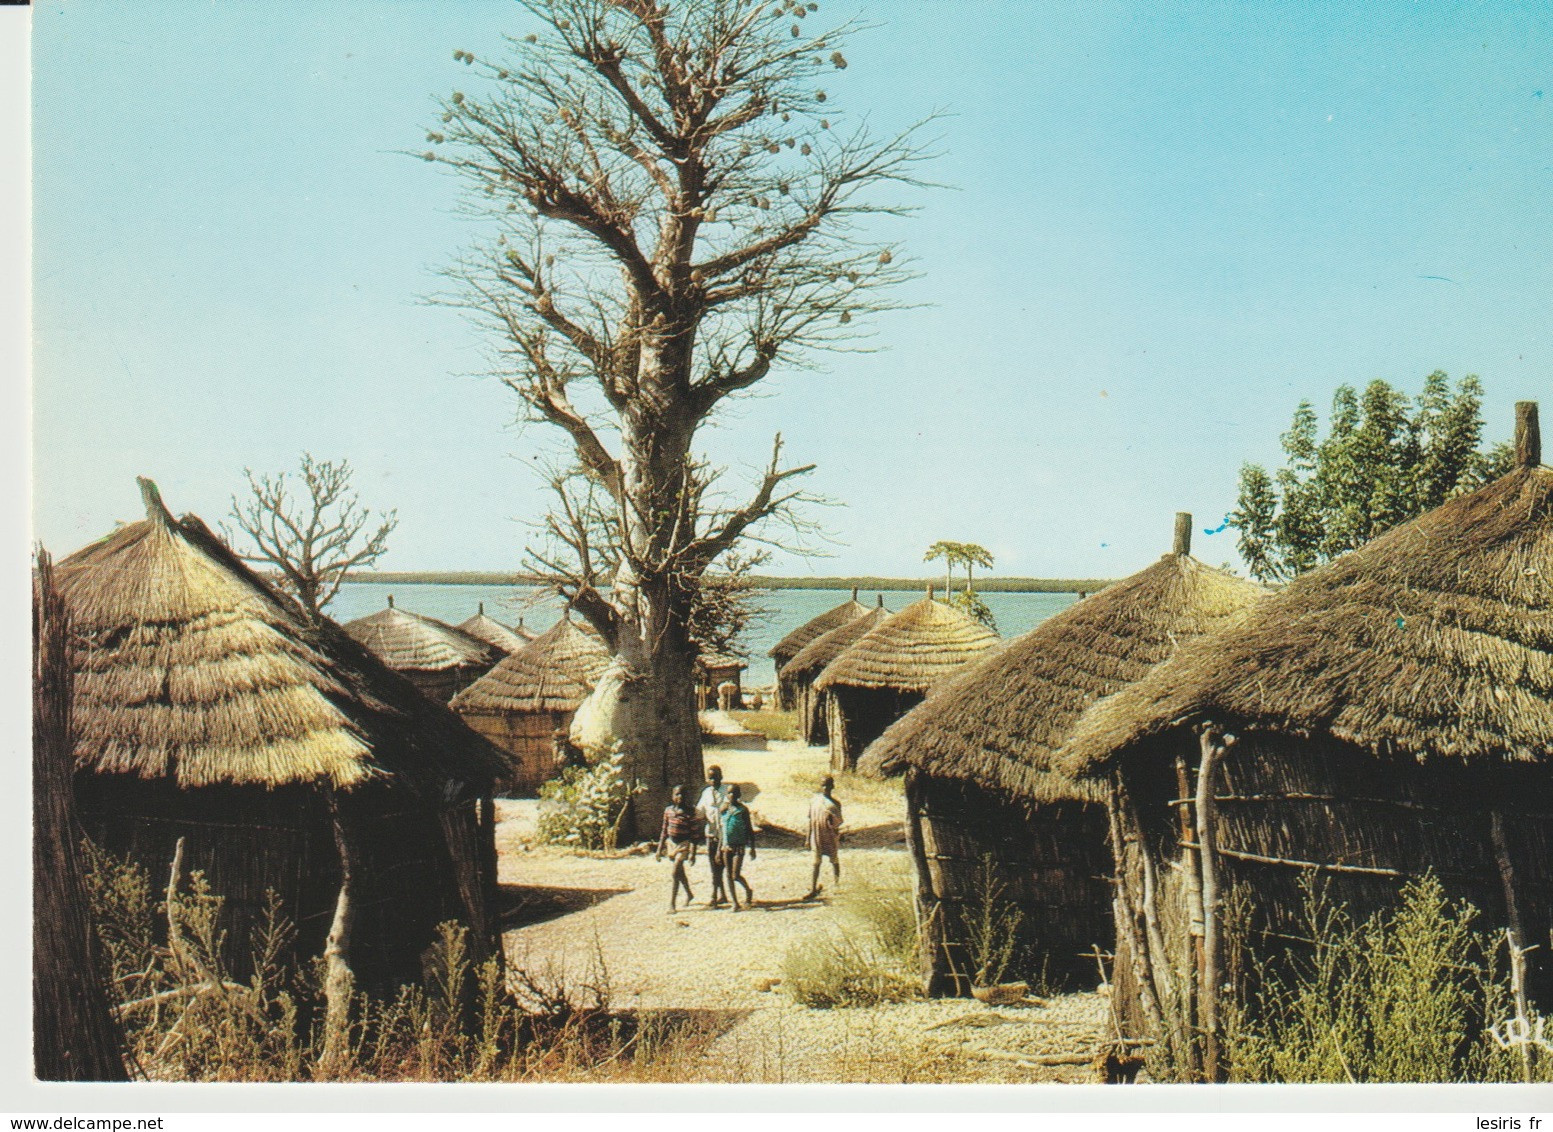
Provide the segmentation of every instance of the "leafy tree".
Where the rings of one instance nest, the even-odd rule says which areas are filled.
[[[995,563],[990,551],[977,544],[940,540],[930,546],[923,561],[945,560],[945,600],[994,630],[996,626],[991,610],[974,591],[973,570],[978,566],[990,570]],[[966,574],[965,587],[960,594],[952,594],[951,573],[957,567],[964,567]]]
[[[1505,445],[1481,452],[1481,384],[1475,376],[1464,376],[1453,390],[1446,374],[1437,371],[1427,378],[1416,403],[1381,379],[1371,382],[1361,395],[1349,384],[1334,391],[1326,438],[1321,437],[1318,417],[1309,402],[1301,402],[1281,443],[1288,462],[1271,475],[1260,465],[1246,464],[1241,469],[1238,504],[1229,521],[1239,532],[1238,548],[1253,577],[1265,582],[1290,579],[1507,470],[1510,456]]]
[[[701,778],[700,736],[694,712],[691,614],[702,579],[720,557],[802,498],[788,484],[813,466],[785,466],[778,436],[764,473],[740,502],[716,490],[716,473],[694,456],[698,429],[726,399],[757,385],[774,370],[813,362],[814,352],[854,343],[861,317],[890,307],[883,290],[909,276],[894,247],[868,238],[867,218],[904,212],[875,190],[917,184],[918,149],[911,132],[878,140],[861,124],[846,128],[824,86],[847,62],[840,49],[848,27],[811,32],[805,24],[815,7],[786,0],[523,0],[544,30],[512,42],[506,58],[483,59],[461,49],[454,57],[480,74],[479,91],[451,93],[424,157],[455,172],[468,188],[467,207],[493,227],[448,273],[455,289],[443,297],[493,334],[496,371],[535,420],[555,427],[574,451],[607,518],[609,546],[589,542],[598,527],[557,511],[557,539],[544,554],[549,582],[601,632],[631,682],[611,726],[638,763],[632,773],[658,790]]]
[[[231,517],[255,549],[243,556],[247,561],[268,564],[277,570],[282,587],[296,597],[310,618],[319,620],[350,572],[371,566],[386,553],[388,537],[398,525],[395,511],[373,515],[362,503],[352,484],[353,472],[348,462],[318,461],[304,452],[296,492],[287,472],[260,476],[245,468],[250,494],[242,499],[232,497]]]

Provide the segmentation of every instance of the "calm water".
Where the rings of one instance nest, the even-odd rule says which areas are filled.
[[[562,608],[558,600],[530,589],[497,586],[364,583],[347,583],[327,611],[340,623],[375,613],[386,606],[388,595],[393,594],[397,606],[456,625],[474,615],[483,601],[487,615],[513,626],[521,617],[526,628],[541,632],[558,620]],[[758,687],[775,682],[775,673],[767,651],[793,629],[848,599],[848,590],[783,589],[762,593],[758,602],[769,614],[751,624],[744,641],[750,666],[745,676],[745,685]],[[989,593],[981,595],[995,616],[1000,634],[1006,639],[1022,634],[1076,601],[1076,594],[1020,593]],[[921,590],[905,592],[884,591],[885,606],[896,611],[924,596]],[[873,590],[859,594],[859,600],[870,605],[876,600]]]

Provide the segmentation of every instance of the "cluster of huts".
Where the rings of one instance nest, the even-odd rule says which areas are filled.
[[[1305,880],[1318,879],[1357,921],[1394,905],[1401,886],[1428,873],[1506,934],[1521,990],[1531,1002],[1553,1003],[1553,773],[1553,471],[1542,465],[1535,404],[1518,405],[1515,469],[1271,593],[1190,557],[1190,516],[1179,514],[1171,553],[1001,646],[931,599],[893,615],[850,601],[790,635],[775,648],[782,701],[798,709],[806,737],[829,742],[833,763],[875,775],[905,775],[908,838],[915,865],[925,984],[935,993],[968,993],[977,980],[976,923],[992,888],[1020,912],[1028,965],[1057,979],[1093,973],[1097,952],[1112,955],[1118,1023],[1130,1038],[1166,1043],[1204,1078],[1225,1072],[1216,1043],[1227,996],[1239,990],[1226,969],[1225,908],[1232,897],[1246,907],[1241,972],[1265,973],[1298,947]]]
[[[273,889],[297,931],[297,955],[318,955],[348,907],[352,974],[360,988],[387,988],[413,978],[439,923],[455,919],[470,927],[476,956],[493,947],[497,890],[494,796],[530,792],[559,771],[571,719],[610,661],[598,634],[566,616],[538,635],[478,613],[457,626],[394,605],[344,625],[313,618],[241,560],[195,516],[172,517],[151,481],[141,480],[146,516],[61,561],[54,575],[70,624],[76,805],[89,836],[105,850],[136,860],[161,885],[175,868],[184,879],[199,870],[223,901],[230,963],[240,971],[248,959],[245,945]],[[703,702],[737,687],[742,660],[708,656],[698,667]]]

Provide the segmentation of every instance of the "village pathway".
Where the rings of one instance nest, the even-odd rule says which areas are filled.
[[[849,927],[844,894],[848,886],[908,884],[900,786],[844,776],[836,792],[846,811],[841,899],[834,899],[827,866],[821,901],[801,902],[810,880],[810,858],[802,840],[809,798],[826,771],[825,750],[777,740],[767,751],[707,750],[706,761],[722,765],[727,781],[740,783],[757,821],[759,856],[746,869],[758,905],[741,913],[706,907],[711,879],[703,856],[690,875],[697,902],[672,914],[668,910],[670,866],[648,852],[587,854],[538,845],[534,841],[537,802],[511,799],[499,803],[500,876],[508,902],[505,939],[510,964],[541,980],[571,985],[606,984],[613,1009],[689,1012],[705,1030],[708,1042],[685,1071],[689,1080],[737,1082],[1072,1082],[1093,1080],[1088,1064],[1044,1065],[1038,1058],[1064,1057],[1079,1062],[1100,1041],[1106,1013],[1100,994],[1064,995],[1043,1007],[994,1009],[966,1000],[919,1000],[866,1007],[811,1009],[795,1004],[778,983],[785,953]]]

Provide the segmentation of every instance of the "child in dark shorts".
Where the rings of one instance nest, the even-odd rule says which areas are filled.
[[[667,852],[674,863],[671,892],[670,912],[676,911],[679,889],[683,887],[687,905],[694,901],[686,870],[687,864],[694,865],[702,824],[700,816],[685,804],[686,789],[681,785],[674,788],[670,805],[665,808],[656,857],[660,862]]]

